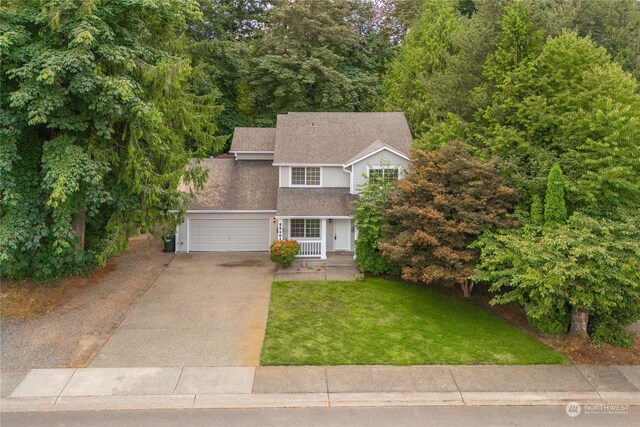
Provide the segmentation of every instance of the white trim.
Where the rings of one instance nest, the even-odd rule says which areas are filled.
[[[279,166],[300,167],[306,167],[304,166],[313,167],[341,167],[345,165],[341,164],[326,164],[306,163],[274,163],[271,165],[275,166]]]
[[[289,239],[294,239],[302,241],[309,240],[313,240],[322,239],[322,223],[327,220],[315,218],[298,217],[296,218],[292,218],[289,220],[288,229]],[[319,220],[320,231],[319,229],[320,234],[318,237],[296,236],[298,237],[291,236],[291,232],[292,228],[291,219],[303,219],[303,229],[305,236],[307,231],[306,224],[306,220]],[[326,232],[326,225],[325,230]]]
[[[258,154],[263,153],[268,154],[272,154],[276,153],[273,151],[269,151],[265,150],[257,151],[259,150],[252,151],[246,150],[248,151],[229,151],[229,153],[234,154]]]
[[[187,228],[186,249],[186,253],[189,253],[190,247],[189,248],[190,242],[190,220],[188,217],[186,220]]]
[[[179,226],[176,226],[176,232],[174,238],[175,236],[174,245],[174,251],[177,255],[178,251],[179,237]]]
[[[263,213],[276,213],[278,210],[187,210],[186,213],[194,213],[209,214],[216,213],[227,214],[242,213],[250,214]]]
[[[361,161],[378,153],[384,150],[388,151],[399,156],[400,157],[404,158],[405,160],[409,160],[408,156],[386,145],[372,152],[367,154],[362,157],[348,163],[343,166],[347,167],[345,166],[350,166]]]
[[[281,188],[282,188],[282,179],[281,181],[282,168],[280,167],[278,167],[278,187]]]
[[[390,166],[383,165],[373,166],[367,165],[366,167],[367,179],[371,178],[370,177],[370,170],[377,170],[394,169],[394,168],[398,170],[398,179],[400,179],[402,170],[402,166],[398,165]]]
[[[293,216],[280,216],[276,215],[276,219],[351,219],[351,217],[349,216],[317,216],[303,216],[299,215]]]
[[[326,227],[327,220],[325,219],[321,219],[320,222],[321,247],[321,250],[320,259],[324,259],[323,260],[327,258],[326,254],[327,252],[327,225]]]
[[[353,259],[356,259],[355,243],[358,238],[359,234],[359,230],[354,224],[354,228],[353,245],[353,250],[354,256],[353,254]]]
[[[323,176],[323,166],[289,166],[289,187],[294,188],[322,188]],[[319,168],[320,172],[320,185],[310,185],[292,184],[292,169],[295,168],[305,168],[305,183],[307,175],[306,168]]]

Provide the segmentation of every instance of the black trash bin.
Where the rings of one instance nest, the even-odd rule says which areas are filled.
[[[175,252],[175,234],[171,234],[171,235],[166,236],[163,238],[164,244],[164,248],[163,252],[172,253],[170,252]]]

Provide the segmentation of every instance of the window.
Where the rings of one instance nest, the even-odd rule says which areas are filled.
[[[383,179],[387,181],[394,181],[398,180],[399,176],[399,167],[379,167],[375,168],[369,168],[369,179],[374,180]]]
[[[321,167],[291,167],[291,185],[296,186],[321,186]]]
[[[290,236],[293,238],[320,238],[320,219],[290,219]]]

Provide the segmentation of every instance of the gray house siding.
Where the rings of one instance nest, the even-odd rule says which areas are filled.
[[[366,182],[367,174],[367,166],[371,166],[374,167],[384,165],[397,166],[401,166],[403,172],[408,167],[409,161],[387,150],[382,151],[364,159],[359,162],[352,165],[353,181],[354,186],[352,190],[354,193],[358,193],[358,186],[362,185]]]
[[[348,173],[344,171],[342,167],[322,167],[322,187],[329,187],[348,188],[350,185],[350,177]]]
[[[350,188],[350,177],[348,173],[344,171],[342,167],[330,167],[322,167],[322,187],[331,188]],[[280,187],[289,187],[290,173],[290,166],[279,166],[280,180]]]
[[[289,167],[284,166],[280,166],[282,167],[279,167],[280,181],[280,187],[289,187],[289,171],[290,173]]]

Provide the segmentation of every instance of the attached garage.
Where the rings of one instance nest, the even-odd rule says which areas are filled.
[[[188,219],[188,251],[263,251],[268,250],[270,243],[270,219]]]
[[[178,226],[176,237],[176,252],[242,252],[267,251],[277,235],[274,219],[276,214],[278,183],[278,168],[273,166],[271,160],[237,160],[233,158],[212,158],[199,160],[199,166],[207,171],[208,178],[203,187],[197,190],[185,185],[181,186],[181,190],[191,194],[191,201],[184,217],[184,222]]]
[[[185,222],[178,227],[176,246],[177,252],[207,252],[216,251],[225,252],[232,251],[245,252],[268,251],[271,243],[275,240],[276,232],[273,222],[274,213],[210,213],[188,212],[185,217]]]

